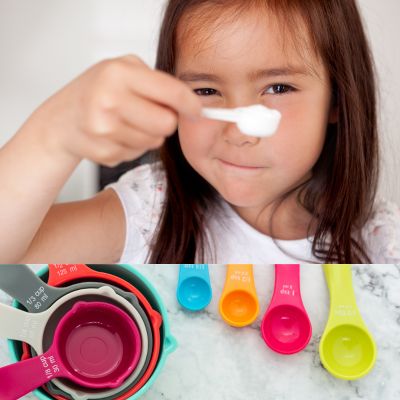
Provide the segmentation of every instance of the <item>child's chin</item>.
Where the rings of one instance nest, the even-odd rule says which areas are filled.
[[[265,199],[261,199],[256,195],[252,193],[251,194],[241,193],[227,193],[221,194],[224,199],[232,206],[240,208],[256,208],[261,206],[265,203]]]

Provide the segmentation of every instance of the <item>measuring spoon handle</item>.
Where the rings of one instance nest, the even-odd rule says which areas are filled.
[[[237,122],[239,119],[238,115],[235,109],[213,108],[203,108],[202,111],[202,116],[203,116],[207,118],[217,120],[231,122]]]
[[[327,284],[330,294],[331,299],[331,303],[335,303],[339,300],[341,304],[347,304],[351,305],[356,304],[356,300],[354,290],[352,279],[352,266],[349,264],[325,264],[323,267]]]
[[[225,284],[224,290],[230,291],[235,290],[242,290],[250,292],[256,295],[256,289],[255,285],[253,268],[253,264],[228,264]]]
[[[289,304],[304,307],[301,299],[300,282],[300,264],[275,264],[275,280],[273,297],[274,305],[285,304]]]
[[[210,278],[209,273],[208,264],[180,264],[179,271],[179,277],[178,286],[186,279],[192,277],[197,277],[201,279],[206,282],[209,287],[210,285]]]
[[[0,400],[16,400],[31,392],[37,388],[45,384],[51,379],[64,376],[69,376],[58,362],[58,355],[57,357],[51,349],[48,352],[42,355],[22,361],[0,368]]]
[[[34,314],[23,311],[4,304],[0,304],[0,338],[16,340],[25,342],[32,346],[36,350],[38,349],[39,345],[38,341],[42,334],[43,328],[43,313],[39,314]]]
[[[0,288],[19,302],[30,312],[37,312],[42,311],[49,307],[44,307],[44,304],[52,304],[56,299],[60,297],[57,293],[60,290],[49,286],[45,283],[26,265],[22,264],[16,265],[0,265]]]

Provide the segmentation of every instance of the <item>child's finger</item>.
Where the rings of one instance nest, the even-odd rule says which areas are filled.
[[[199,99],[188,86],[174,77],[164,72],[147,68],[140,67],[131,72],[135,74],[135,79],[130,81],[129,87],[132,91],[140,96],[169,107],[173,109],[178,113],[196,116],[200,114],[202,105]]]
[[[178,116],[175,111],[160,104],[155,103],[146,99],[130,95],[125,98],[121,98],[121,102],[119,108],[120,119],[129,126],[156,138],[166,137],[176,131],[178,122]]]

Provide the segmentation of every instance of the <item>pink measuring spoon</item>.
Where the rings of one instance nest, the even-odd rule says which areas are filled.
[[[119,387],[132,372],[138,363],[141,352],[141,339],[138,327],[125,311],[109,303],[97,302],[78,302],[63,317],[56,329],[52,346],[46,353],[33,358],[0,368],[0,399],[14,400],[21,397],[46,383],[51,379],[60,377],[67,378],[77,384],[90,388]]]
[[[274,292],[271,301],[262,321],[261,328],[262,337],[268,346],[273,350],[282,354],[291,354],[296,353],[302,350],[306,347],[310,340],[312,332],[312,326],[302,301],[300,289],[300,268],[299,264],[275,264],[275,279]]]

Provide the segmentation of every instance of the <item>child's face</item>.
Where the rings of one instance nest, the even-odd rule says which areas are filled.
[[[223,198],[237,208],[253,208],[261,210],[292,188],[310,177],[310,171],[320,155],[325,139],[325,133],[330,117],[331,89],[326,69],[311,51],[303,58],[288,39],[283,50],[282,33],[265,14],[250,12],[231,21],[227,19],[209,24],[209,31],[204,30],[207,20],[202,25],[204,31],[193,34],[188,38],[184,37],[182,26],[178,29],[176,76],[186,82],[200,97],[205,107],[240,107],[259,103],[281,112],[282,119],[277,133],[271,137],[259,139],[243,135],[234,124],[199,118],[195,120],[181,116],[179,122],[179,138],[184,155],[193,168],[221,194]]]

